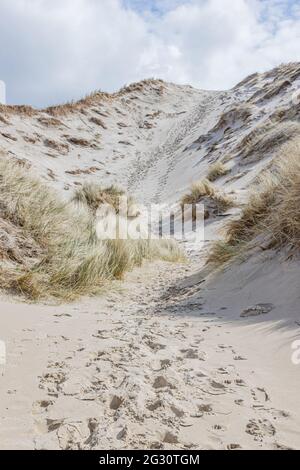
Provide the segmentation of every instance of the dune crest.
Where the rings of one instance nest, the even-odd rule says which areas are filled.
[[[131,85],[112,95],[97,92],[78,102],[41,110],[28,107],[0,105],[0,169],[7,164],[16,165],[24,173],[33,174],[61,204],[79,203],[85,206],[85,217],[93,217],[99,203],[109,200],[114,204],[118,187],[132,196],[131,217],[138,214],[138,204],[163,204],[172,207],[187,203],[205,203],[205,242],[203,247],[188,240],[178,242],[188,257],[185,262],[167,242],[153,263],[127,262],[138,267],[112,277],[109,290],[96,297],[84,297],[71,304],[25,304],[4,275],[1,285],[0,345],[5,344],[5,364],[0,349],[0,448],[30,449],[299,449],[300,400],[299,395],[300,379],[298,359],[299,311],[299,207],[300,63],[289,63],[266,73],[251,75],[229,91],[205,91],[155,80],[148,80]],[[40,228],[36,226],[24,232],[25,215],[20,221],[20,211],[13,211],[6,195],[0,208],[0,270],[7,261],[19,266],[39,259],[45,247]],[[43,265],[39,273],[53,289],[58,287],[57,276],[49,284],[49,273]],[[85,285],[92,287],[81,294],[95,294],[90,281],[90,270],[83,269]],[[139,252],[133,251],[139,260],[152,258],[141,246]],[[5,187],[5,172],[1,172],[0,190]],[[164,261],[171,255],[177,263],[171,264]],[[68,278],[72,289],[74,278],[73,270]],[[75,227],[68,236],[74,240]],[[88,234],[84,243],[92,242]]]

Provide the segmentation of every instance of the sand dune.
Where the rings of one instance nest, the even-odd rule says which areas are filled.
[[[234,203],[225,211],[211,213],[206,221],[204,246],[180,241],[187,254],[188,261],[171,265],[165,262],[145,263],[128,274],[123,281],[112,281],[110,289],[98,297],[86,298],[71,304],[33,304],[4,290],[0,302],[0,340],[6,344],[6,365],[0,356],[0,449],[117,449],[140,448],[163,449],[300,449],[300,443],[300,375],[295,341],[299,339],[299,264],[296,256],[289,256],[285,250],[266,249],[258,239],[254,251],[216,270],[205,263],[213,242],[223,237],[225,224],[238,217],[256,183],[257,177],[273,166],[283,146],[298,136],[299,105],[294,95],[300,84],[300,64],[289,64],[262,75],[257,74],[226,92],[202,91],[157,81],[144,81],[113,95],[97,94],[79,103],[49,110],[0,107],[0,140],[1,158],[12,158],[43,178],[65,198],[86,181],[118,185],[129,191],[140,203],[178,203],[193,183],[207,177],[213,164],[220,161],[227,170],[214,178],[214,187],[231,197]]]

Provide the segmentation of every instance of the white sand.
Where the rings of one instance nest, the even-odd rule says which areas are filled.
[[[263,449],[300,448],[300,367],[292,363],[292,342],[299,337],[299,266],[274,254],[256,255],[245,263],[233,266],[224,273],[209,275],[202,269],[209,242],[217,237],[224,220],[220,218],[207,226],[205,247],[201,252],[194,246],[188,246],[189,262],[180,266],[158,263],[144,266],[127,275],[125,283],[113,282],[110,291],[101,297],[61,306],[31,305],[3,296],[0,302],[0,339],[6,343],[6,365],[0,367],[0,449],[123,449],[130,448]],[[46,177],[50,169],[55,173],[50,182],[60,188],[91,178],[106,182],[118,182],[126,186],[143,202],[175,202],[193,180],[205,175],[210,161],[230,151],[245,134],[277,108],[290,102],[288,93],[282,93],[256,108],[247,124],[235,122],[234,132],[217,142],[221,131],[216,129],[211,137],[217,147],[209,152],[210,140],[203,144],[195,142],[214,127],[224,109],[244,102],[272,78],[260,75],[251,87],[244,86],[226,93],[200,91],[168,84],[164,96],[158,96],[151,88],[118,99],[103,105],[107,130],[100,129],[99,149],[71,149],[68,155],[45,155],[44,138],[62,139],[62,134],[79,135],[90,140],[95,137],[95,126],[87,124],[88,116],[76,114],[61,119],[68,129],[43,129],[35,118],[8,116],[10,126],[1,124],[1,132],[16,135],[18,140],[0,139],[1,147],[18,157],[30,160],[38,172]],[[227,176],[218,181],[228,192],[235,190],[236,199],[246,200],[248,186],[259,171],[268,164],[271,155],[245,166],[238,159],[231,163],[233,174],[242,174],[232,182]],[[88,175],[66,175],[65,170],[89,168],[95,165],[102,168]],[[163,111],[154,119],[155,127],[148,129],[139,127],[148,114]],[[24,144],[21,134],[32,135],[36,130],[41,137],[35,144]],[[258,316],[240,317],[247,307],[253,307],[247,314],[254,312],[257,304],[263,304]],[[134,145],[119,144],[120,140],[129,140]],[[124,120],[128,128],[117,125]]]
[[[0,436],[1,448],[42,449],[161,448],[227,449],[236,447],[274,449],[284,447],[299,448],[299,369],[291,363],[291,343],[295,338],[296,329],[292,322],[285,328],[277,323],[278,317],[272,312],[263,319],[241,319],[233,315],[228,298],[218,298],[212,310],[205,300],[205,292],[193,282],[192,287],[176,289],[187,274],[185,266],[179,267],[170,274],[170,267],[160,263],[130,273],[121,293],[117,290],[102,298],[84,301],[72,306],[31,306],[1,301],[1,334],[7,345],[7,365],[5,374],[0,380],[1,385],[0,400],[1,405]]]

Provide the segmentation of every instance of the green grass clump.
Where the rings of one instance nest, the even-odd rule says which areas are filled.
[[[83,295],[92,295],[99,292],[107,282],[115,278],[121,279],[125,272],[140,264],[145,260],[162,259],[170,261],[179,261],[183,255],[174,240],[101,240],[97,237],[95,218],[96,203],[115,201],[120,192],[115,188],[95,192],[96,198],[90,197],[93,192],[83,189],[81,193],[75,193],[75,201],[65,201],[50,187],[41,180],[29,174],[24,168],[2,156],[0,160],[0,287],[23,293],[31,299],[38,299],[50,297],[67,300],[72,300]]]

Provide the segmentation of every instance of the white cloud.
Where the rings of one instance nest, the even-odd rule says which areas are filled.
[[[194,0],[167,13],[157,24],[156,34],[165,45],[176,47],[179,52],[177,60],[168,60],[168,71],[163,74],[169,81],[174,77],[181,81],[187,81],[196,86],[207,88],[226,88],[231,86],[248,74],[258,70],[265,70],[282,62],[300,59],[300,15],[289,18],[284,14],[284,6],[276,0],[269,0],[262,2],[255,0]]]
[[[0,0],[0,78],[7,82],[8,101],[32,103],[36,105],[44,105],[79,97],[94,89],[114,90],[126,83],[153,75],[168,80],[181,83],[186,82],[202,88],[227,88],[254,71],[267,69],[280,63],[300,59],[300,11],[298,2],[277,0],[149,0],[52,0]]]

